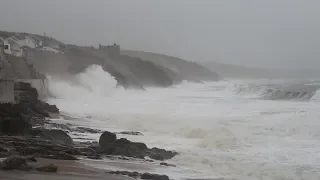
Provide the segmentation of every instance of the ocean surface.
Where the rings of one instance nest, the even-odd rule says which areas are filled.
[[[318,180],[320,176],[320,91],[316,92],[320,86],[320,81],[307,79],[285,80],[270,80],[266,79],[256,80],[224,80],[216,82],[194,84],[185,82],[170,88],[148,88],[144,91],[125,90],[121,88],[116,88],[116,81],[99,66],[94,65],[75,77],[65,80],[49,77],[49,90],[55,97],[48,100],[49,102],[57,105],[61,112],[75,118],[69,119],[58,119],[54,121],[63,123],[70,122],[74,124],[116,132],[124,131],[139,131],[145,136],[124,136],[132,141],[142,141],[150,147],[154,146],[177,151],[181,154],[166,162],[177,165],[177,168],[156,166],[151,171],[169,175],[172,179],[202,178],[242,179],[287,180]],[[99,135],[91,134],[71,134],[72,138],[84,137],[98,141]],[[90,164],[104,168],[105,164],[96,162]]]

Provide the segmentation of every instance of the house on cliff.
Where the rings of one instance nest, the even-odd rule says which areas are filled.
[[[1,41],[1,45],[3,48],[4,53],[7,54],[19,57],[22,57],[23,55],[23,50],[20,45],[18,41],[20,41],[14,37],[10,37],[6,38],[1,37],[0,39]]]

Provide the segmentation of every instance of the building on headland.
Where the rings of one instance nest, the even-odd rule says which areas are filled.
[[[120,45],[118,45],[115,43],[112,45],[110,45],[104,46],[100,44],[99,45],[99,50],[103,50],[104,51],[112,58],[116,58],[120,56]]]
[[[19,57],[23,57],[25,54],[25,50],[31,50],[49,52],[56,54],[63,53],[60,48],[60,44],[55,41],[53,41],[53,38],[31,34],[23,33],[11,33],[1,37],[0,35],[0,45],[4,46],[5,54],[8,54]]]

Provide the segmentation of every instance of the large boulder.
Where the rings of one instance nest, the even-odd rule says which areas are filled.
[[[67,133],[62,130],[54,129],[34,129],[32,134],[35,136],[40,136],[41,138],[50,140],[54,143],[67,145],[71,145],[73,144],[73,140],[72,139]]]
[[[107,149],[111,146],[109,145],[116,141],[117,137],[116,138],[116,134],[106,131],[100,136],[99,140],[99,144],[102,148]]]
[[[130,157],[143,158],[146,156],[146,151],[147,153],[148,148],[144,143],[136,142],[132,142],[124,138],[123,138],[116,140],[110,147],[108,153],[115,155],[121,155]]]
[[[177,152],[164,150],[165,149],[155,148],[149,149],[146,145],[146,144],[139,142],[133,142],[129,140],[124,138],[118,139],[116,139],[116,135],[113,133],[105,131],[101,136],[100,139],[99,144],[101,148],[100,152],[105,154],[112,155],[118,155],[137,158],[143,158],[147,156],[148,156],[153,159],[162,161],[164,160],[173,158],[174,156],[178,154]],[[94,148],[97,149],[99,148]]]

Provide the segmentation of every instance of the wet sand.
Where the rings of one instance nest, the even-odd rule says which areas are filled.
[[[46,159],[36,159],[39,161],[35,163],[28,163],[36,167],[43,165],[53,164],[58,166],[58,173],[46,173],[38,172],[34,170],[29,172],[19,171],[0,171],[0,179],[3,180],[106,180],[104,179],[113,180],[130,180],[131,178],[123,176],[114,175],[106,174],[104,170],[96,169],[75,161],[52,160]]]

